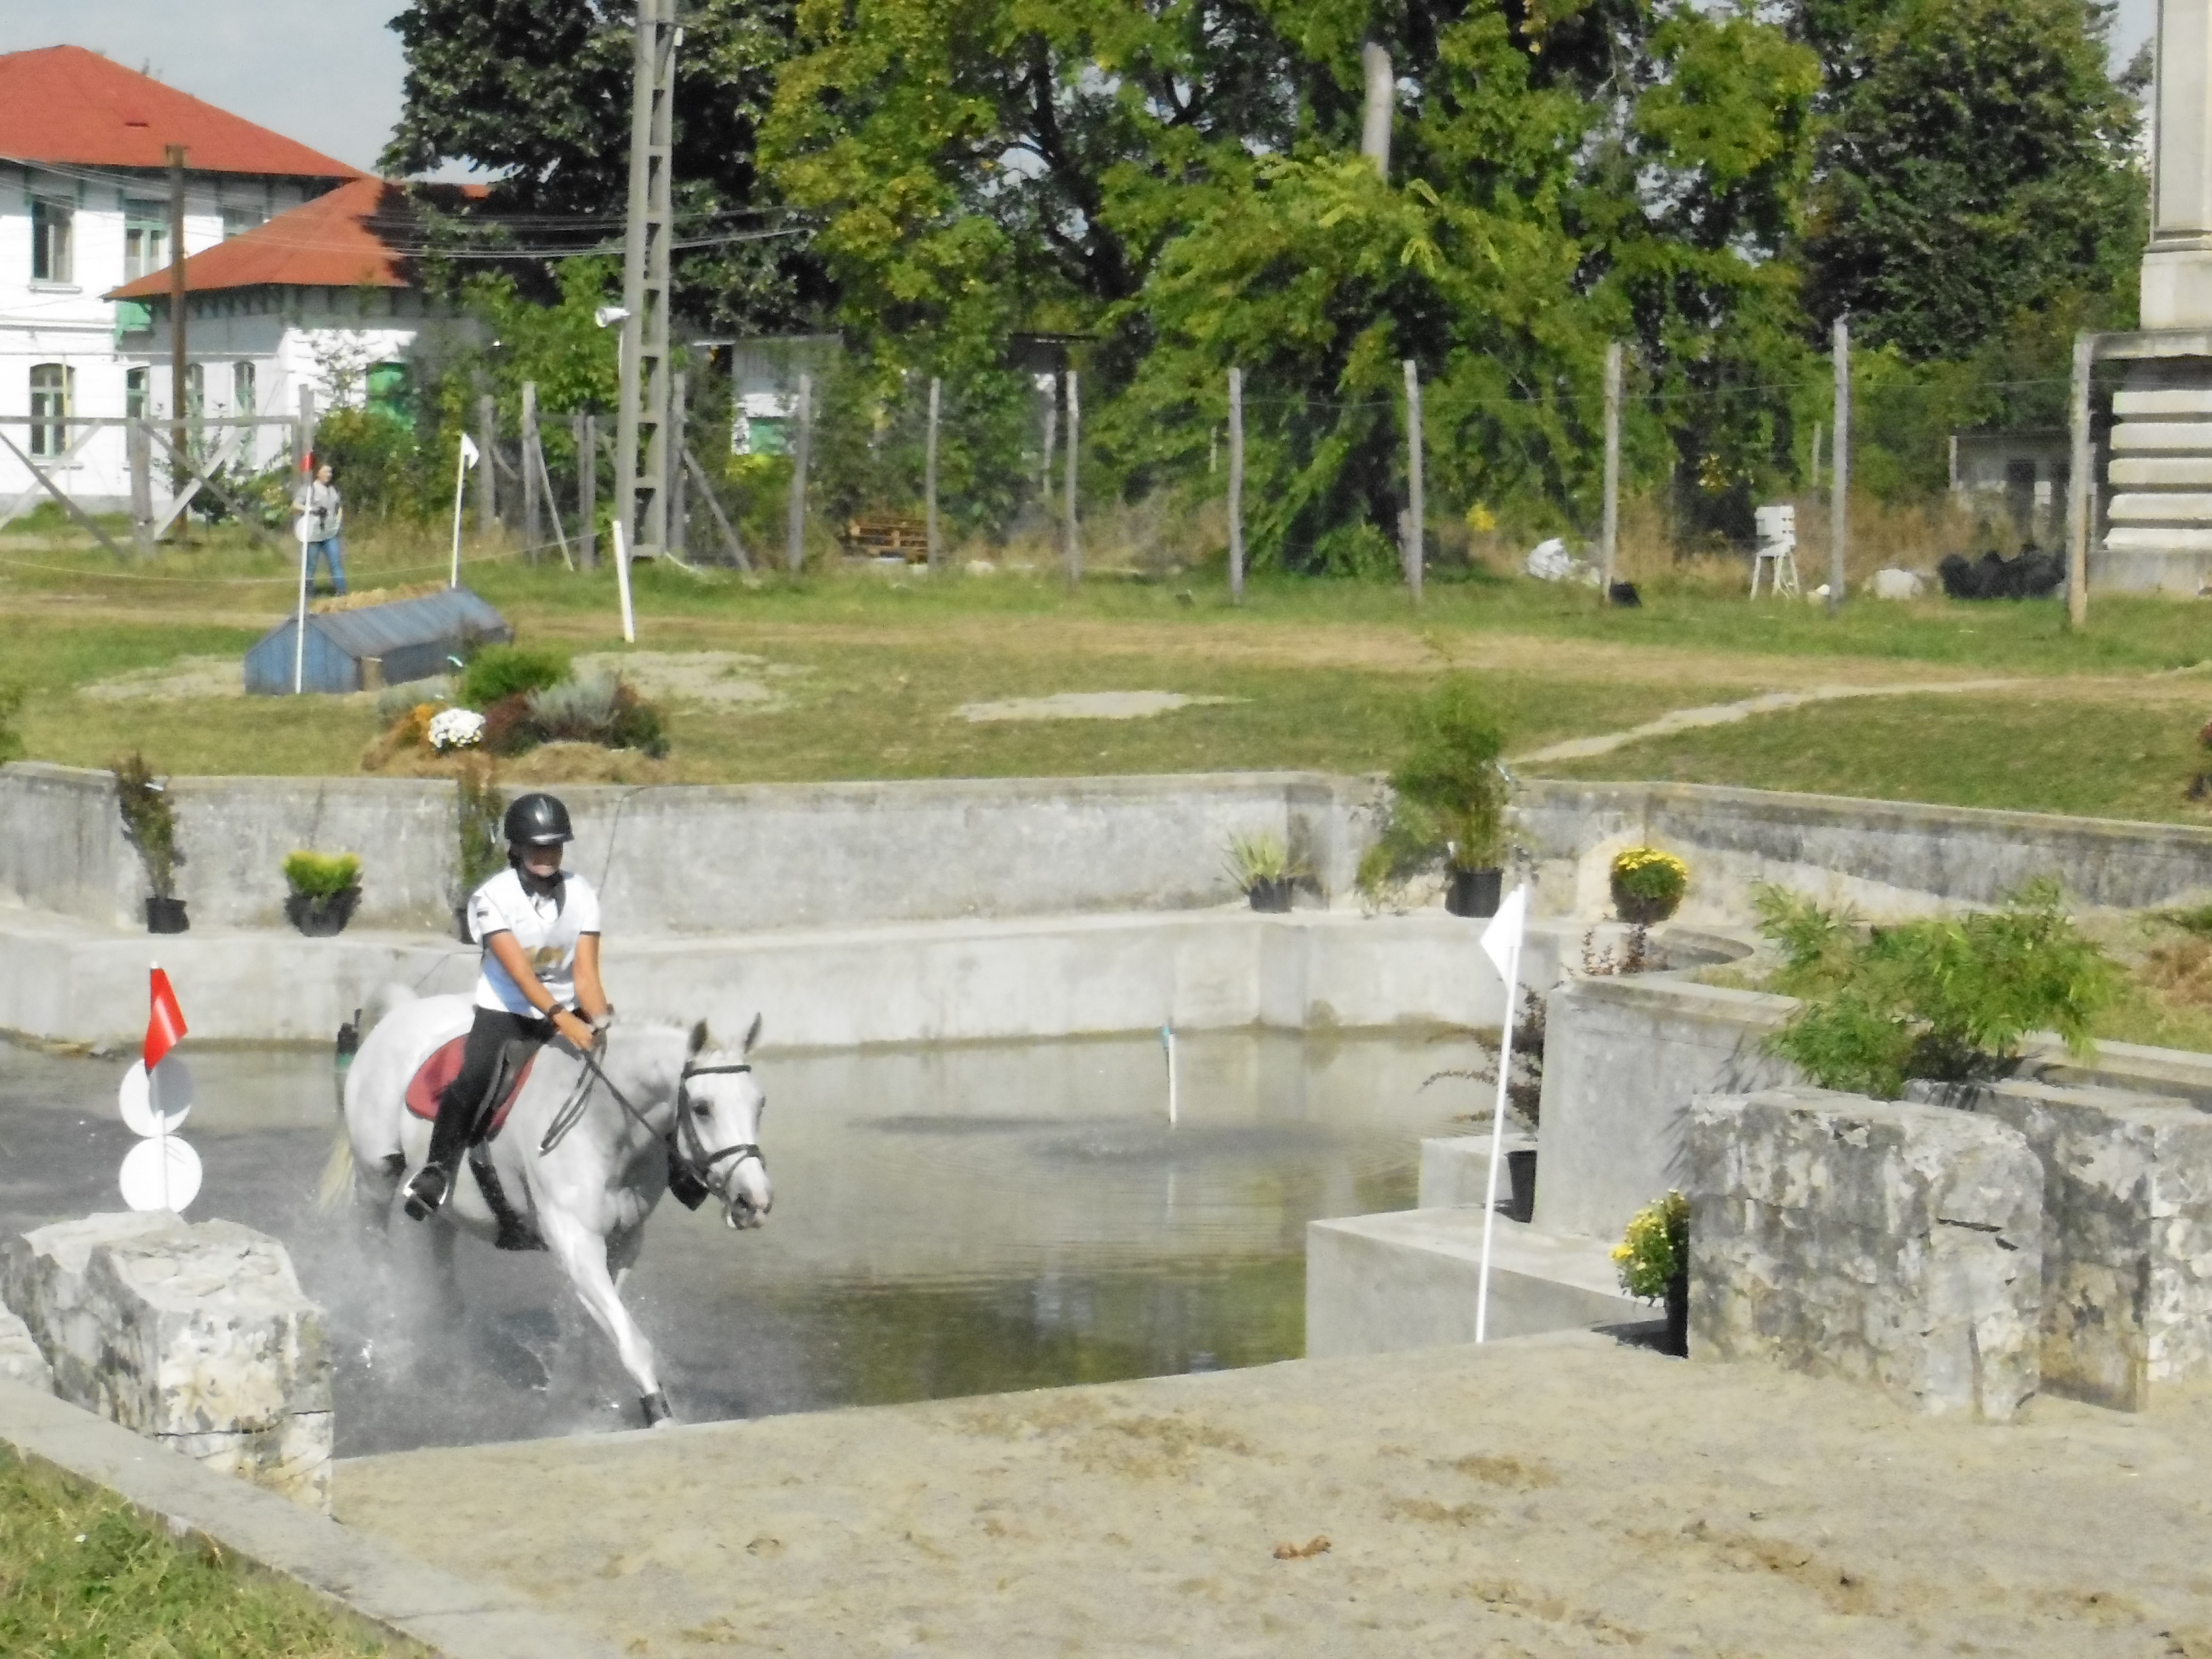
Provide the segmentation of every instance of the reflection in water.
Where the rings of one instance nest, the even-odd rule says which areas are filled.
[[[1309,1219],[1410,1206],[1420,1135],[1465,1130],[1487,1091],[1462,1079],[1419,1087],[1433,1072],[1480,1063],[1474,1044],[1458,1036],[1345,1037],[1268,1034],[1199,1035],[1179,1040],[1181,1126],[1166,1124],[1164,1060],[1156,1037],[763,1056],[759,1073],[771,1101],[762,1128],[778,1193],[765,1230],[732,1235],[714,1213],[662,1206],[624,1295],[659,1349],[665,1387],[682,1416],[696,1420],[1261,1364],[1303,1352],[1304,1230]],[[208,1168],[194,1218],[223,1215],[281,1237],[332,1322],[342,1454],[607,1429],[635,1419],[628,1380],[544,1255],[501,1255],[470,1243],[458,1252],[465,1312],[448,1318],[434,1293],[427,1231],[395,1219],[381,1238],[349,1217],[319,1214],[311,1198],[333,1127],[330,1060],[321,1053],[265,1048],[192,1054],[201,1104],[188,1130]],[[119,1206],[113,1174],[133,1139],[115,1116],[114,1086],[128,1060],[63,1060],[0,1043],[0,1227],[9,1231]]]

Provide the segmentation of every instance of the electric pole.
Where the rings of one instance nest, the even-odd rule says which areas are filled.
[[[637,556],[655,556],[667,544],[670,464],[669,289],[672,206],[672,155],[674,62],[682,32],[674,26],[675,0],[639,0],[634,61],[634,100],[623,273],[623,309],[614,512]]]
[[[169,275],[172,328],[172,399],[171,467],[173,489],[180,490],[189,473],[185,459],[188,453],[187,411],[188,368],[185,259],[185,146],[170,145],[165,148],[169,173],[169,208],[172,260]]]

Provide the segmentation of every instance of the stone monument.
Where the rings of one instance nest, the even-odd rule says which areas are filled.
[[[2124,389],[2116,392],[2108,475],[2108,528],[2088,567],[2092,588],[2127,591],[2164,590],[2193,594],[2212,585],[2212,0],[2161,0],[2154,100],[2151,238],[2140,270],[2140,334],[2118,350],[2100,347],[2100,356],[2130,358]]]

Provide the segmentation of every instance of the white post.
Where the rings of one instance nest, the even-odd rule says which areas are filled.
[[[309,537],[307,512],[302,511],[300,520],[300,574],[297,611],[295,622],[295,652],[294,695],[303,695],[305,625],[307,611]],[[311,479],[309,489],[311,493],[313,486]]]
[[[621,514],[617,513],[611,524],[623,635],[626,643],[635,644],[635,635],[630,578],[630,565],[626,528]]]
[[[1164,1026],[1161,1032],[1166,1061],[1168,1088],[1168,1115],[1171,1128],[1177,1126],[1179,1120],[1179,1097],[1177,1071],[1176,1038],[1171,1026]]]
[[[1230,582],[1232,604],[1242,605],[1244,595],[1244,550],[1243,531],[1243,495],[1244,468],[1244,441],[1242,368],[1231,367],[1228,372],[1230,459],[1228,487]]]
[[[1487,1180],[1479,1281],[1475,1340],[1478,1344],[1486,1340],[1486,1318],[1493,1237],[1512,1054],[1513,1029],[1517,1003],[1517,985],[1527,902],[1527,889],[1519,885],[1505,901],[1483,934],[1482,945],[1504,980],[1504,1002]]]
[[[449,587],[458,588],[460,566],[460,553],[465,483],[467,464],[466,440],[457,452],[457,466],[453,510],[451,568]]]

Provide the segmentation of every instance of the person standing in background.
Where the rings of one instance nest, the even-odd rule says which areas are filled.
[[[306,544],[306,579],[312,584],[318,561],[328,565],[336,594],[343,596],[349,591],[343,560],[343,499],[334,483],[332,465],[325,462],[318,468],[313,482],[307,486],[298,503],[301,515],[300,538]]]

